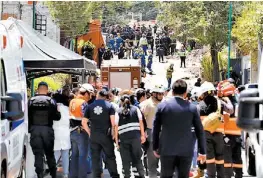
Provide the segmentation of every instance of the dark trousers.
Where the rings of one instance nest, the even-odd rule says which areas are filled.
[[[243,164],[242,166],[241,147],[242,141],[240,136],[230,135],[226,135],[224,138],[225,143],[224,148],[224,160],[225,174],[225,178],[230,178],[234,175],[232,174],[235,173],[235,178],[242,178],[243,172],[242,173]]]
[[[99,70],[101,68],[102,60],[103,60],[101,55],[100,57],[99,55],[98,66]]]
[[[181,68],[182,68],[184,64],[184,67],[186,67],[185,60],[186,60],[186,56],[180,56],[181,62]]]
[[[91,139],[90,137],[91,145],[92,169],[94,178],[101,178],[101,168],[100,164],[101,160],[101,153],[103,149],[105,156],[106,165],[110,174],[111,177],[114,178],[119,178],[119,175],[117,169],[116,159],[114,151],[114,144],[112,139],[111,136],[101,133],[91,133]]]
[[[191,166],[192,161],[192,157],[186,156],[188,157],[182,156],[161,156],[161,178],[172,178],[175,170],[177,170],[177,174],[178,178],[189,178],[189,173]]]
[[[207,131],[205,131],[206,140],[207,156],[207,162],[206,160],[207,166],[207,172],[208,178],[224,178],[224,145],[223,134],[218,132],[213,133],[213,134]]]
[[[168,86],[166,87],[170,88],[171,86],[171,84],[172,78],[167,78]]]
[[[42,178],[43,176],[43,172],[44,154],[46,157],[48,166],[50,171],[50,175],[54,178],[56,177],[56,170],[57,170],[56,166],[56,162],[54,154],[54,132],[53,128],[46,126],[32,126],[30,130],[31,135],[30,140],[30,144],[32,148],[33,153],[35,157],[35,162],[34,167],[35,165],[35,170],[38,176],[38,178]]]
[[[163,55],[159,55],[159,62],[164,62],[164,56]]]
[[[132,162],[132,169],[135,177],[144,177],[144,169],[141,158],[142,158],[142,151],[140,138],[137,139],[135,139],[121,140],[120,145],[120,152],[123,166],[124,174],[124,178],[130,178],[131,176],[130,170],[131,164]]]

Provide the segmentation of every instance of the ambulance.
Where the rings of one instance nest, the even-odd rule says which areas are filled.
[[[1,88],[0,87],[1,99],[1,125],[1,171],[0,169],[1,178],[26,178],[26,161],[28,137],[27,110],[27,97],[26,76],[24,71],[22,55],[23,37],[18,32],[15,25],[10,21],[5,20],[0,22],[0,54],[1,64],[0,68]]]
[[[238,109],[238,114],[237,125],[241,128],[249,132],[249,137],[244,139],[248,140],[253,146],[253,152],[248,152],[254,155],[247,155],[251,158],[253,157],[254,159],[249,159],[247,162],[248,170],[249,174],[258,176],[256,178],[263,178],[263,79],[262,81],[263,75],[263,52],[261,55],[261,61],[259,66],[258,64],[259,70],[259,76],[258,87],[256,88],[242,91],[240,95]]]

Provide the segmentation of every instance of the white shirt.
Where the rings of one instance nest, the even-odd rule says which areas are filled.
[[[58,121],[53,121],[53,126],[55,139],[54,144],[54,150],[66,150],[71,148],[70,135],[70,122],[69,107],[66,106],[61,103],[58,103],[58,107],[61,114],[61,119]]]
[[[139,117],[139,121],[143,120],[142,119],[142,115],[140,110],[138,109],[140,108],[136,108],[138,119]],[[115,114],[115,124],[118,125],[119,123],[119,115],[117,111]]]

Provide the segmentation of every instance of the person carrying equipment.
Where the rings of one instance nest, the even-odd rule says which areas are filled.
[[[237,127],[236,123],[236,119],[233,112],[232,114],[226,113],[224,115],[224,141],[225,145],[224,146],[224,156],[225,178],[231,178],[234,173],[235,177],[236,178],[242,178],[243,176],[242,177],[243,172],[242,171],[243,167],[242,158],[241,153],[242,155],[241,147],[242,149],[241,129]],[[235,95],[236,91],[236,87],[231,83],[228,81],[223,81],[219,83],[217,88],[218,92],[218,97],[222,100],[230,100],[234,107],[237,103]]]
[[[200,114],[204,128],[206,137],[207,157],[206,163],[207,167],[207,172],[208,178],[215,178],[217,174],[217,178],[224,178],[224,145],[223,134],[224,126],[222,122],[221,116],[224,111],[229,113],[233,113],[233,107],[230,101],[225,102],[220,100],[216,98],[214,94],[215,88],[213,84],[209,82],[204,82],[201,86],[199,94],[199,99],[201,100],[199,103],[200,110]]]
[[[167,70],[166,72],[166,76],[168,84],[167,88],[170,88],[171,86],[172,79],[172,75],[174,71],[173,66],[174,68],[174,64],[170,64],[170,65]]]
[[[130,178],[131,176],[130,172],[131,162],[134,170],[135,168],[137,174],[133,174],[137,177],[144,178],[144,169],[141,158],[143,153],[142,152],[141,143],[142,145],[145,141],[144,127],[141,112],[138,107],[131,105],[130,100],[130,96],[124,94],[121,98],[121,107],[115,114],[115,118],[116,130],[119,130],[115,134],[116,145],[120,150],[122,161],[124,173],[124,178]]]

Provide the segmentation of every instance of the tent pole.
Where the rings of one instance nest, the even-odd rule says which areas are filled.
[[[86,76],[85,78],[85,69],[82,69],[82,84],[86,83],[85,80]]]
[[[33,1],[33,23],[32,26],[33,24],[33,29],[35,29],[35,1]],[[34,92],[34,79],[32,79],[31,82],[31,97],[33,97],[35,93]]]

